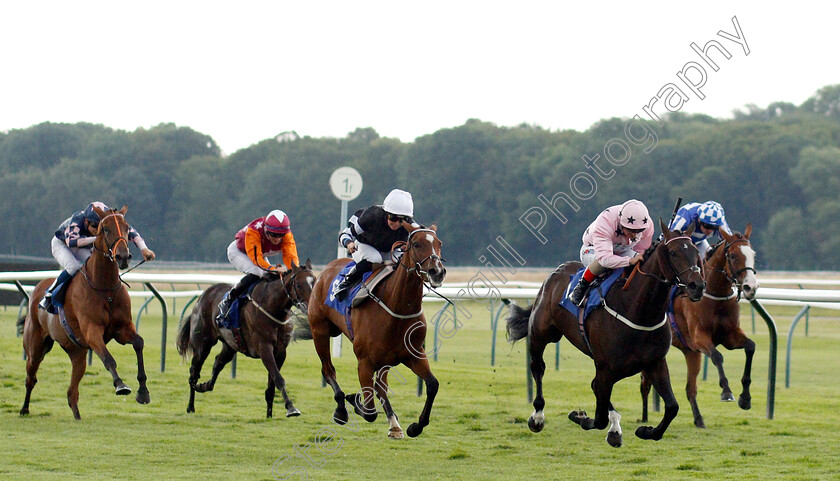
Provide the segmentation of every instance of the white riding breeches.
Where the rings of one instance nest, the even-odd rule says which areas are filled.
[[[93,249],[85,247],[81,248],[77,247],[69,248],[65,242],[53,236],[51,243],[51,251],[55,259],[65,271],[72,276],[77,272],[91,255]]]

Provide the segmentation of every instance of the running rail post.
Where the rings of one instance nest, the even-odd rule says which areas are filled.
[[[795,328],[802,317],[807,315],[810,309],[810,305],[804,306],[794,318],[789,329],[787,340],[786,349],[785,383],[785,388],[789,388],[790,382],[790,374],[791,356],[793,335]],[[807,316],[806,318],[806,336],[807,334]]]
[[[167,305],[165,300],[149,281],[144,283],[144,284],[160,302],[162,310],[162,322],[161,345],[161,363],[160,372],[164,372],[165,370],[166,347],[167,333]]]
[[[765,321],[768,327],[770,336],[768,376],[767,409],[767,419],[773,419],[774,410],[775,392],[776,367],[777,361],[777,330],[775,321],[757,300],[753,299],[750,303]]]

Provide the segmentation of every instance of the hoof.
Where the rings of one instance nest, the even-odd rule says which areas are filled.
[[[528,422],[528,426],[531,431],[535,433],[538,433],[542,431],[544,427],[544,422],[538,422],[535,420],[533,415],[529,417]]]
[[[739,397],[738,404],[740,408],[744,410],[748,410],[751,409],[751,399],[750,397],[746,397],[742,395],[742,396]]]
[[[409,437],[415,437],[421,434],[424,428],[417,423],[413,423],[407,428],[406,433]]]
[[[29,409],[27,408],[22,408],[19,413],[21,416],[25,416],[29,414]]]
[[[661,435],[656,436],[654,426],[641,426],[636,429],[635,433],[638,438],[648,440],[657,440],[657,441],[661,439]]]
[[[730,392],[725,392],[721,394],[721,401],[724,402],[731,402],[735,400],[734,395]]]
[[[697,416],[699,417],[695,418],[694,423],[697,428],[705,429],[706,427],[704,420],[702,416]]]
[[[568,416],[570,420],[580,425],[584,419],[588,418],[585,412],[586,411],[571,411]]]
[[[617,432],[608,432],[606,439],[609,445],[616,448],[621,447],[622,443],[622,435]]]
[[[194,413],[195,411],[194,407],[190,406],[189,406],[186,411],[188,413]]]
[[[131,393],[131,388],[124,384],[119,385],[121,386],[117,386],[115,392],[117,396],[127,395]]]
[[[150,395],[148,389],[144,388],[141,388],[138,392],[136,396],[136,402],[143,405],[151,403],[150,402]]]
[[[286,417],[293,417],[300,416],[301,412],[296,408],[292,407],[288,409],[286,413]]]
[[[389,429],[388,437],[392,439],[403,439],[404,435],[402,429],[394,427],[393,427]]]
[[[347,411],[344,407],[335,410],[333,416],[333,421],[340,425],[345,425],[349,419],[349,415]]]

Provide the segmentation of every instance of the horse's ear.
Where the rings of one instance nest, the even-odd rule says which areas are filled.
[[[414,227],[413,225],[406,223],[408,222],[403,222],[403,227],[410,233],[421,227]]]
[[[99,216],[100,220],[101,219],[106,216],[106,215],[105,211],[104,211],[95,205],[93,207],[94,212]]]
[[[744,237],[747,239],[749,239],[750,235],[751,235],[752,229],[751,223],[748,223],[746,226],[744,233]]]
[[[292,270],[293,272],[297,272],[300,271],[300,267],[297,263],[293,262],[292,263]]]
[[[128,208],[127,204],[124,204],[119,210],[118,212],[123,215],[125,215],[127,212],[127,208]]]
[[[721,238],[727,243],[731,241],[733,236],[725,231],[724,229],[718,229],[718,232]]]
[[[436,232],[436,231],[438,227],[436,223],[432,223],[429,227],[429,229]]]
[[[312,267],[311,263],[310,258],[307,258],[305,264],[305,268],[308,270],[313,270]]]
[[[685,230],[684,235],[689,236],[691,236],[695,231],[695,223],[693,222],[688,223],[690,224],[689,227]]]
[[[667,225],[664,222],[660,216],[659,220],[660,228],[664,235],[666,239],[670,239],[672,237]]]

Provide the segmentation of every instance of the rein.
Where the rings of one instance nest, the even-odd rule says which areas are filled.
[[[286,285],[286,281],[281,276],[281,284],[283,287],[284,294],[286,295],[287,302],[291,301],[293,305],[294,305],[304,312],[308,311],[306,304],[301,299],[294,284],[295,276],[303,270],[297,272],[293,272],[289,280],[292,285],[291,294]],[[291,322],[291,318],[284,320],[280,320],[269,312],[261,305],[249,294],[245,297],[249,301],[263,314],[278,325],[285,325]],[[288,312],[289,308],[284,310]]]
[[[723,297],[713,296],[705,292],[702,296],[718,301],[723,301],[732,299],[737,297],[740,300],[742,290],[743,282],[738,280],[739,275],[748,271],[752,271],[755,276],[756,270],[751,267],[745,267],[736,271],[729,258],[728,254],[729,248],[737,244],[751,245],[747,239],[736,239],[735,241],[725,244],[722,253],[725,265],[721,268],[716,266],[712,268],[716,272],[720,272],[731,285],[732,293],[728,296]],[[727,270],[732,272],[731,276]]]

